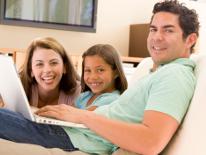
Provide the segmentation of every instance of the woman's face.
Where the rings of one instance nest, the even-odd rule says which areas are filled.
[[[51,49],[37,48],[36,50],[35,48],[31,61],[31,67],[32,69],[31,76],[35,78],[37,82],[38,86],[38,88],[42,90],[47,92],[54,91],[58,89],[59,89],[59,84],[61,80],[63,73],[65,73],[65,70],[62,58],[61,57],[58,53]]]

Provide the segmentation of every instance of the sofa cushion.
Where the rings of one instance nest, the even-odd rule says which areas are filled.
[[[136,67],[135,71],[134,71],[132,76],[130,76],[128,83],[129,88],[131,86],[137,81],[144,76],[149,73],[151,68],[152,68],[153,64],[153,62],[151,58],[152,57],[148,57],[144,59],[143,59],[140,64]]]
[[[3,155],[88,155],[88,154],[78,151],[71,152],[67,152],[57,148],[47,148],[37,145],[31,144],[17,143],[9,141],[2,139],[0,139],[0,154]]]
[[[206,93],[205,95],[206,87],[206,55],[204,54],[194,54],[190,57],[196,62],[197,65],[195,69],[195,74],[197,78],[197,82],[195,92],[189,108],[184,120],[178,131],[169,144],[166,148],[164,152],[165,155],[187,155],[202,154],[206,154],[205,144],[206,142],[206,133],[205,135],[206,127],[206,123],[204,122],[204,118],[206,118],[206,111],[205,113],[206,107]]]

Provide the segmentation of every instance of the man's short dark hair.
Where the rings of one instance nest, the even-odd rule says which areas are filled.
[[[184,3],[180,3],[176,0],[164,0],[166,1],[156,3],[154,6],[153,11],[153,15],[159,12],[167,12],[175,14],[179,16],[179,24],[181,28],[183,31],[183,37],[184,39],[189,35],[192,33],[196,33],[197,36],[199,36],[199,25],[198,16],[195,10],[191,9],[188,9],[188,8],[184,6]],[[195,44],[191,47],[191,51],[192,51]],[[152,18],[153,20],[153,17]]]

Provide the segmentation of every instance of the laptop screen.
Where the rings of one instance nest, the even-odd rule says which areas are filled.
[[[24,117],[30,120],[34,120],[33,116],[30,110],[30,106],[26,95],[20,79],[19,77],[14,63],[12,57],[3,55],[0,55],[0,93],[4,103],[4,108],[8,109],[12,111],[18,112],[24,115]]]

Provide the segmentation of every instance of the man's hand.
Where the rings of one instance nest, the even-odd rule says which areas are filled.
[[[84,114],[86,114],[86,110],[84,110],[78,109],[68,105],[62,104],[58,104],[60,105],[51,105],[45,106],[41,108],[37,111],[35,112],[36,114],[41,116],[53,118],[61,120],[66,121],[77,123],[82,123],[81,118],[85,116]]]

